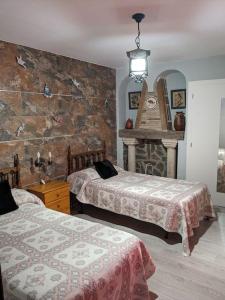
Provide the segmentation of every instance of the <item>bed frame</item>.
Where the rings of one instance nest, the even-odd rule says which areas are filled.
[[[68,175],[69,175],[74,172],[93,166],[94,161],[95,162],[104,160],[106,157],[106,151],[105,142],[103,142],[103,146],[102,149],[75,154],[71,154],[71,148],[69,145],[68,150],[67,160],[68,162]],[[84,213],[85,204],[82,203],[78,201],[75,194],[74,194],[70,192],[71,211],[75,210],[79,213]]]
[[[74,172],[79,171],[94,165],[92,164],[95,162],[104,160],[106,157],[106,151],[105,142],[103,142],[103,146],[102,149],[91,151],[76,154],[72,154],[71,152],[71,148],[69,145],[68,150],[68,154],[67,158],[68,164],[68,175],[69,175]]]
[[[76,154],[71,154],[71,148],[69,145],[68,150],[68,154],[67,158],[68,164],[68,177],[71,173],[84,169],[93,165],[93,162],[100,161],[104,160],[106,156],[106,152],[105,141],[103,144],[103,148],[98,150],[85,152]],[[76,197],[76,195],[70,192],[70,196],[71,210],[75,209],[78,213],[84,213],[84,209],[86,204],[81,203]],[[169,234],[166,230],[165,233],[165,239],[169,239]],[[75,202],[75,207],[74,205]]]
[[[4,168],[0,169],[0,182],[5,181],[3,180],[8,180],[12,188],[21,188],[20,173],[20,166],[18,154],[17,153],[14,157],[14,167],[8,168]]]

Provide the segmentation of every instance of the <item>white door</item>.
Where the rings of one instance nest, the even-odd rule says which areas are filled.
[[[187,149],[186,172],[186,179],[193,181],[200,181],[208,185],[214,204],[225,206],[225,194],[219,193],[216,192],[217,174],[217,160],[219,140],[219,132],[221,100],[225,95],[225,82],[224,78],[219,80],[209,80],[189,82],[188,87],[188,114],[187,133]]]

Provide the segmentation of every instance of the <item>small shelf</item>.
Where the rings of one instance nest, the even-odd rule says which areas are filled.
[[[175,131],[171,130],[165,131],[160,131],[149,129],[120,129],[119,132],[119,137],[126,138],[148,139],[156,139],[154,140],[161,139],[167,139],[180,140],[184,140],[184,131]]]

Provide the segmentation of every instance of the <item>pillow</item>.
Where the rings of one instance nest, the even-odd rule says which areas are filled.
[[[114,167],[111,162],[107,160],[102,160],[104,161],[94,162],[94,165],[98,173],[103,179],[107,179],[116,175],[118,175],[118,173],[116,169]]]
[[[18,209],[18,207],[12,195],[10,186],[8,181],[3,181],[1,182],[0,183],[0,215],[2,215],[8,213],[17,209]]]
[[[37,204],[41,206],[45,206],[43,202],[42,202],[40,198],[39,198],[35,195],[23,189],[14,188],[11,190],[12,194],[12,195],[17,205],[20,206],[24,204],[29,203]]]
[[[87,168],[73,173],[68,176],[67,178],[67,182],[69,183],[71,192],[77,195],[80,191],[83,186],[87,183],[93,180],[100,179],[100,177],[99,175],[94,168]]]

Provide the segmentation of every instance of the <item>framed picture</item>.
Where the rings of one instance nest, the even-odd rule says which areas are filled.
[[[140,96],[141,96],[141,92],[140,91],[136,91],[134,92],[130,92],[128,93],[129,97],[129,108],[130,110],[134,109],[138,109]]]
[[[179,89],[177,90],[171,90],[171,108],[174,109],[182,109],[186,108],[186,89]]]

